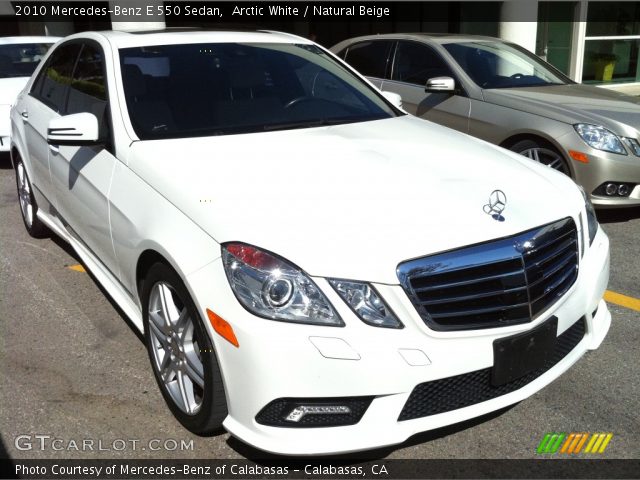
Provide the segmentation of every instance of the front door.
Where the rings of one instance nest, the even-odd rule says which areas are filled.
[[[115,166],[117,160],[110,150],[111,136],[109,131],[107,87],[105,77],[104,57],[99,45],[83,44],[69,85],[65,113],[70,114],[85,112],[91,113],[97,117],[100,128],[101,143],[94,146],[61,146],[52,145],[49,150],[49,160],[53,185],[61,218],[68,231],[99,259],[118,278],[118,271],[110,232],[108,195]]]
[[[438,53],[427,45],[412,41],[399,41],[397,47],[392,67],[391,80],[385,80],[382,85],[382,89],[391,91],[401,95],[404,109],[409,113],[463,132],[468,133],[470,108],[470,100],[462,91],[437,93],[428,93],[424,91],[428,79],[442,76],[455,77],[450,68]]]

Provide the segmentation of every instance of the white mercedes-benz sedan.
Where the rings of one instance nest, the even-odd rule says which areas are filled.
[[[12,155],[22,216],[29,234],[38,237],[52,232],[69,242],[90,271],[144,335],[155,378],[170,410],[189,431],[205,435],[223,427],[239,439],[263,450],[285,454],[323,454],[361,450],[401,443],[413,434],[473,418],[523,400],[559,377],[587,351],[598,348],[610,327],[611,315],[602,299],[609,277],[609,243],[583,193],[568,177],[524,157],[441,126],[408,115],[340,59],[308,40],[282,33],[185,32],[103,32],[72,35],[55,46],[35,72],[12,111]]]

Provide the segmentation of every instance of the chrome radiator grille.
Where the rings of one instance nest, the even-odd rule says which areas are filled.
[[[571,218],[567,218],[511,237],[405,262],[398,266],[398,276],[407,294],[427,325],[436,330],[459,330],[489,328],[529,322],[540,313],[555,303],[576,281],[578,269],[578,242],[576,225]]]

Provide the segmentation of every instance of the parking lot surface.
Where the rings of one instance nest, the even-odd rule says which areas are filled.
[[[9,158],[0,158],[0,457],[25,458],[237,458],[262,459],[268,456],[225,434],[205,438],[197,437],[181,427],[168,410],[155,383],[143,341],[85,269],[67,245],[55,238],[37,240],[28,236],[21,221]],[[345,458],[535,458],[537,446],[547,432],[611,432],[613,436],[602,458],[640,458],[640,302],[640,210],[626,211],[599,212],[600,219],[611,240],[611,278],[607,298],[613,318],[611,329],[601,348],[586,355],[569,371],[541,392],[509,409],[479,419],[413,437],[405,444]]]

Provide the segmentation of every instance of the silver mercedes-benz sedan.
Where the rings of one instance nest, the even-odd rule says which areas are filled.
[[[577,84],[555,68],[519,46],[492,37],[426,34],[390,34],[359,37],[341,42],[331,49],[381,89],[399,94],[402,98],[404,109],[410,113],[472,135],[522,154],[568,174],[588,192],[594,205],[600,207],[640,206],[640,98],[593,86]]]

